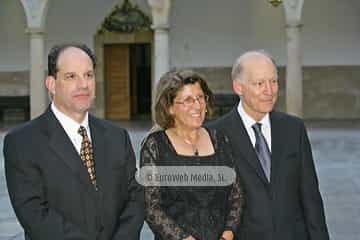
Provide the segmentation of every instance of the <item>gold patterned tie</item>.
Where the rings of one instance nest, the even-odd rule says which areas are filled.
[[[88,137],[85,127],[81,126],[79,127],[78,133],[83,137],[81,145],[80,153],[80,157],[82,160],[84,164],[87,169],[90,179],[96,190],[97,190],[96,180],[95,169],[95,164],[93,156],[93,150],[92,145]]]

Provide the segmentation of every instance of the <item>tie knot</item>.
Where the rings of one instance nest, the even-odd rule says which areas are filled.
[[[261,128],[262,124],[260,123],[256,123],[252,125],[252,127],[257,134],[260,133],[261,133]]]
[[[87,137],[87,133],[85,127],[81,126],[80,126],[78,130],[78,134],[80,134],[83,138],[86,137]]]

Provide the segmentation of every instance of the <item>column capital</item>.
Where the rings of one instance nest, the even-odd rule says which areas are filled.
[[[300,24],[301,24],[301,17],[304,0],[284,0],[283,3],[283,5],[285,13],[287,25],[292,26],[296,26]]]
[[[30,28],[44,28],[46,15],[47,14],[48,4],[48,0],[20,0],[24,9],[27,21],[27,27]]]
[[[25,29],[26,33],[27,33],[31,35],[44,35],[45,31],[45,29],[41,27],[28,27],[27,29],[26,27],[26,31]]]
[[[159,25],[169,25],[169,19],[171,4],[171,0],[147,0],[148,3],[151,9],[153,21],[154,26]]]
[[[303,26],[303,24],[299,22],[290,22],[291,23],[287,23],[285,26],[287,29],[292,28],[302,28]]]
[[[152,27],[151,28],[156,31],[163,32],[168,32],[169,30],[169,25],[167,24],[154,24],[150,26]]]

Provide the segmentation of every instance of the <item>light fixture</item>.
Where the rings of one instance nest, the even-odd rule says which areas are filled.
[[[276,7],[280,5],[282,2],[282,0],[268,0],[271,5],[272,3],[272,6]]]

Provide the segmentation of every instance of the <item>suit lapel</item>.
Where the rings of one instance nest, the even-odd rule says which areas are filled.
[[[236,143],[236,147],[235,151],[239,152],[248,163],[252,166],[256,173],[259,177],[265,184],[269,183],[265,175],[259,160],[258,159],[256,153],[248,135],[247,131],[239,114],[235,106],[230,114],[230,126],[226,127],[232,131],[228,134],[232,134],[232,139],[234,139]]]
[[[58,120],[57,120],[55,116],[49,107],[45,114],[47,121],[47,128],[49,139],[48,143],[50,148],[53,152],[55,156],[66,164],[72,171],[75,177],[76,176],[89,192],[94,193],[94,188],[91,183],[86,167],[84,166],[80,157],[68,136]]]
[[[272,145],[271,143],[272,148],[271,153],[271,183],[275,183],[276,179],[279,168],[279,162],[281,158],[282,153],[284,144],[282,134],[283,130],[282,129],[281,117],[275,112],[271,112],[270,114],[271,132],[271,139]]]

